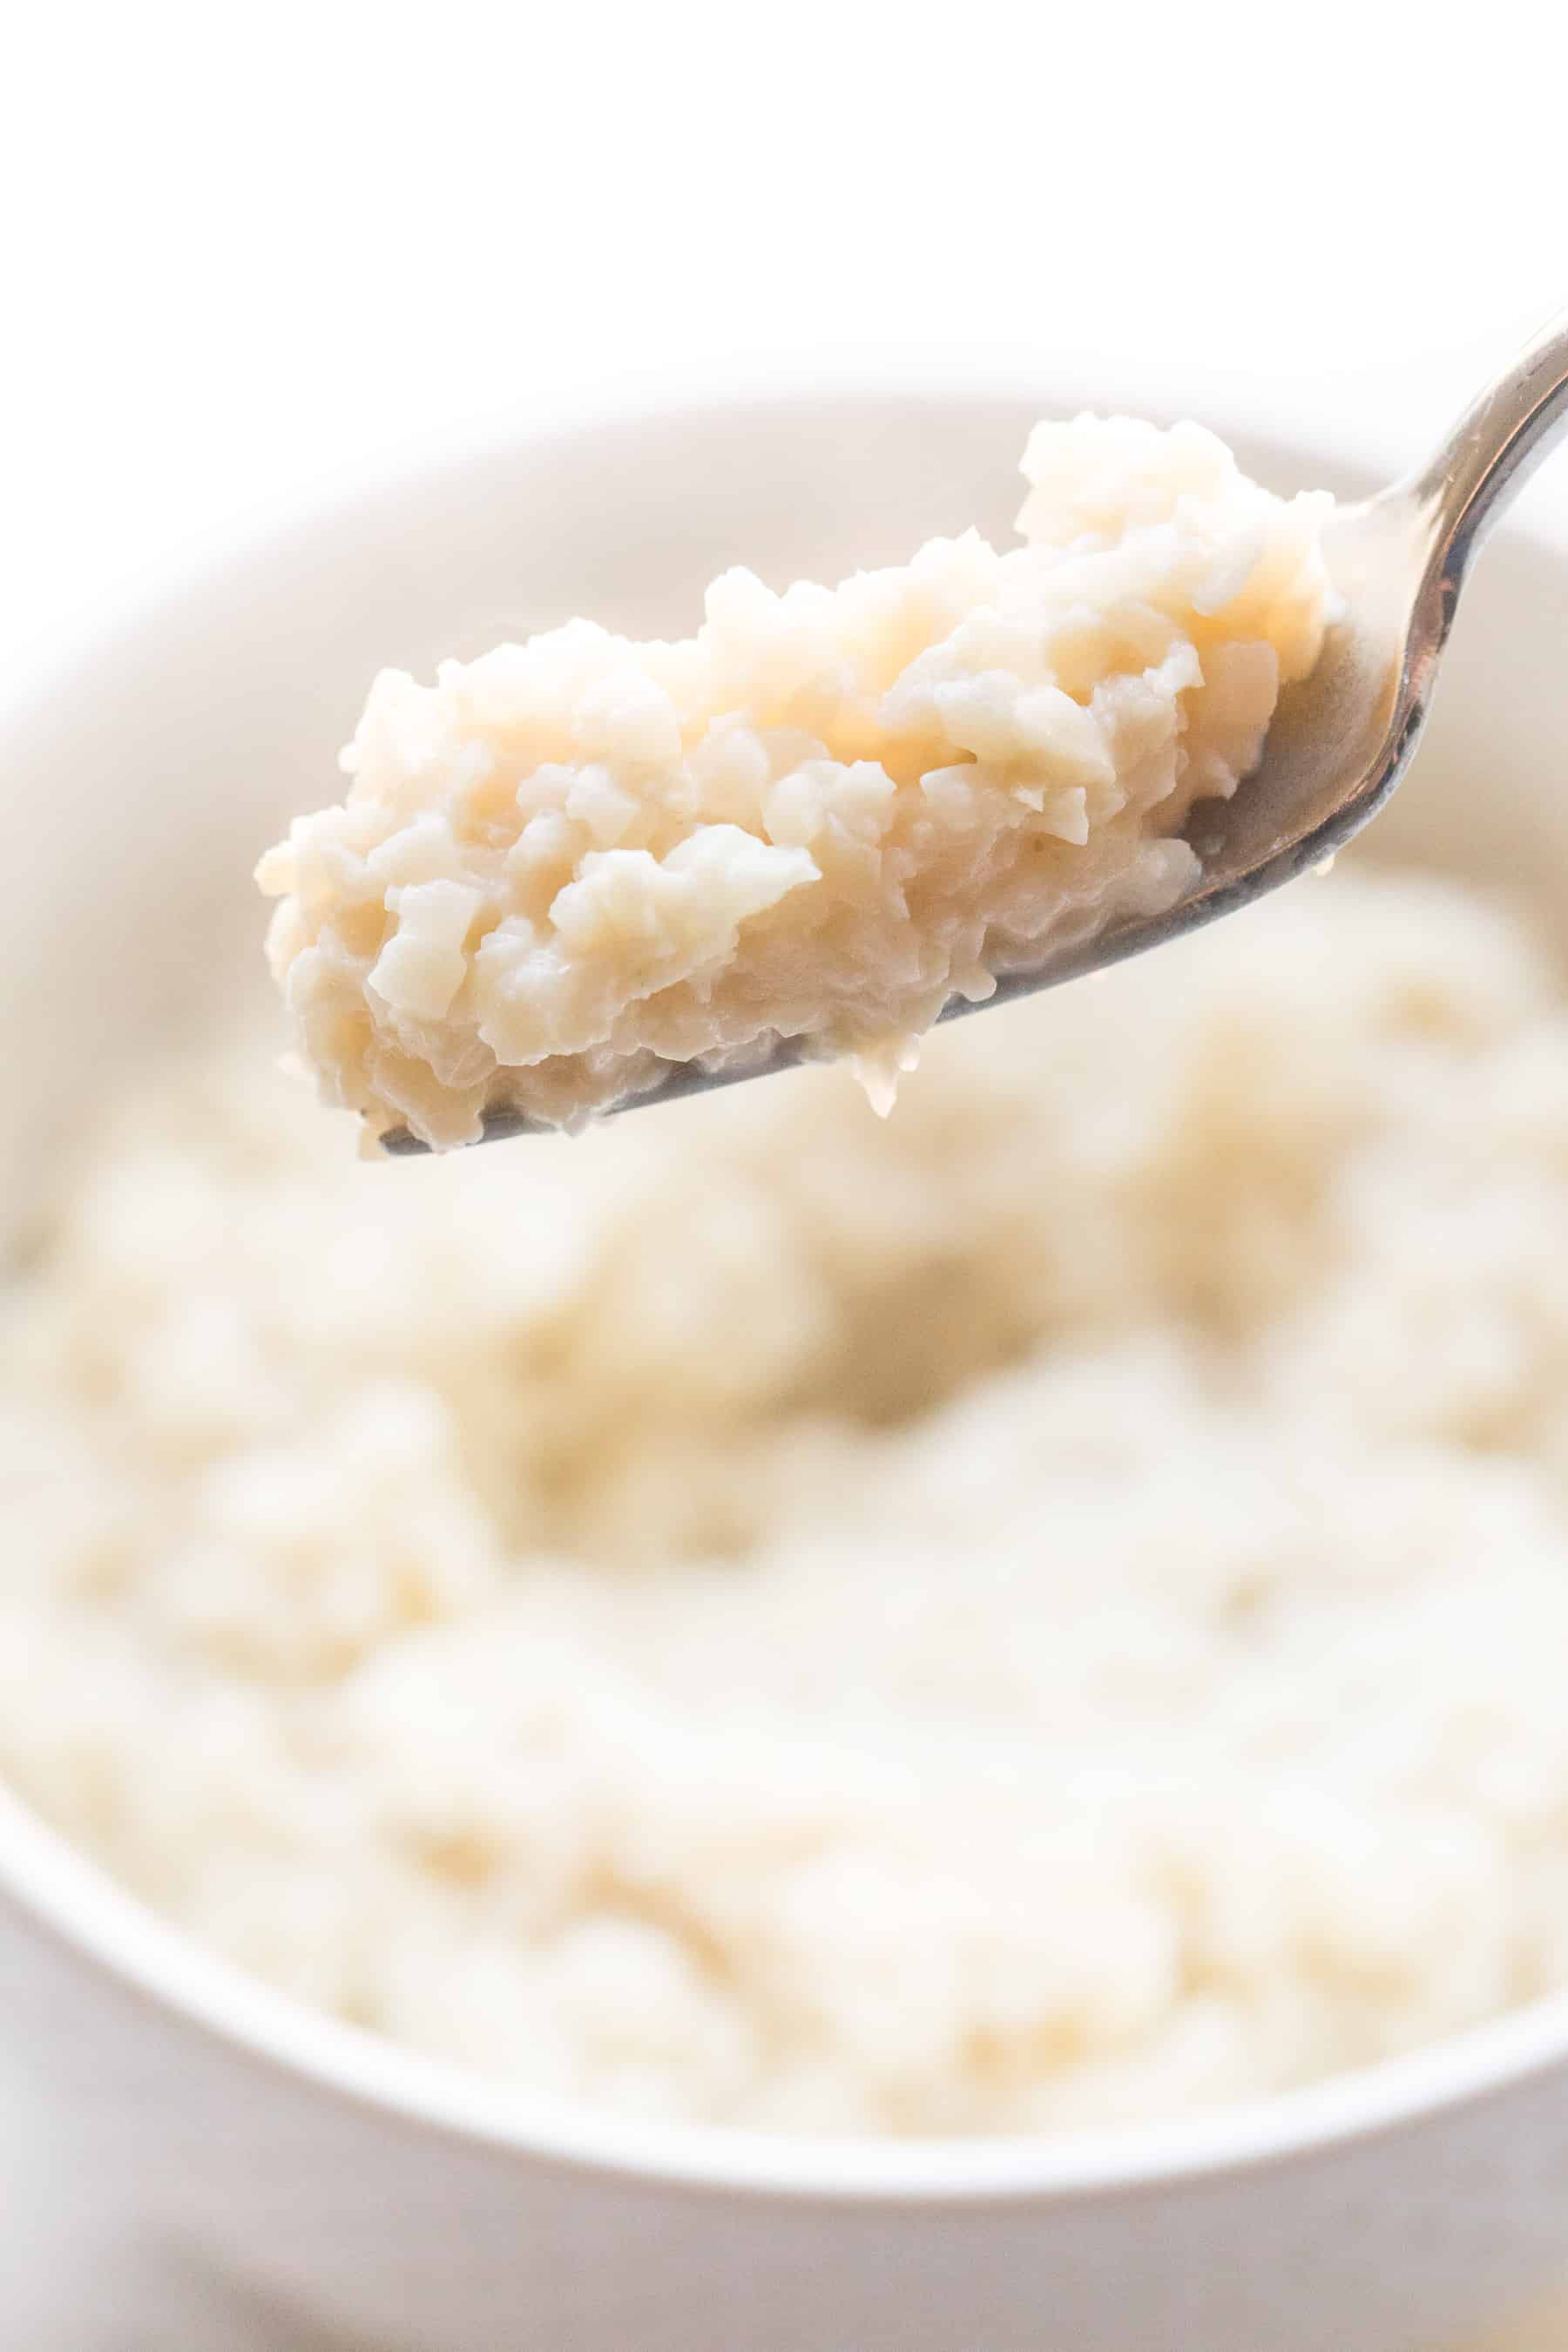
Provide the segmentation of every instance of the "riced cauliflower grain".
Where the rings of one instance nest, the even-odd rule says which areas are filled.
[[[743,569],[714,581],[694,639],[635,644],[584,621],[439,670],[434,687],[384,671],[342,763],[352,780],[346,803],[299,820],[257,870],[276,908],[268,948],[301,1053],[327,1100],[360,1110],[374,1135],[404,1127],[437,1149],[475,1139],[489,1109],[567,1126],[653,1084],[671,1062],[738,1070],[787,1039],[814,1055],[850,1054],[880,1103],[949,999],[987,997],[997,980],[1121,917],[1168,908],[1197,870],[1179,829],[1194,800],[1228,795],[1257,761],[1281,686],[1312,668],[1332,603],[1318,542],[1327,496],[1279,499],[1242,477],[1224,445],[1200,427],[1088,417],[1037,426],[1027,444],[1022,547],[999,553],[975,533],[929,542],[908,565],[775,594]]]
[[[282,1079],[258,1088],[244,1052],[136,1089],[10,1296],[0,1337],[0,1764],[39,1810],[194,1937],[290,1992],[438,2056],[579,2102],[795,2133],[1022,2133],[1166,2116],[1259,2095],[1442,2035],[1568,1979],[1568,1007],[1557,972],[1504,912],[1436,882],[1361,876],[1352,865],[1152,959],[938,1038],[885,1126],[840,1067],[680,1107],[567,1143],[367,1170]],[[429,900],[433,957],[458,918]]]

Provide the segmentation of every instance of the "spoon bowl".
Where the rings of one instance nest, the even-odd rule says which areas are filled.
[[[1327,861],[1379,812],[1403,776],[1419,740],[1468,566],[1488,530],[1568,425],[1568,311],[1557,314],[1479,396],[1426,466],[1373,498],[1336,508],[1323,531],[1323,556],[1342,607],[1310,675],[1283,690],[1258,766],[1229,800],[1196,803],[1184,832],[1200,865],[1190,890],[1161,913],[1126,919],[1047,954],[1025,969],[1002,974],[986,999],[952,998],[938,1019],[959,1018],[1060,984],[1163,944],[1244,906]],[[773,1074],[807,1058],[799,1041],[783,1038],[764,1055],[728,1068],[671,1062],[665,1075],[611,1107],[609,1115]],[[478,1142],[548,1129],[519,1110],[488,1112]],[[396,1156],[422,1155],[428,1147],[405,1128],[383,1135],[383,1148]]]

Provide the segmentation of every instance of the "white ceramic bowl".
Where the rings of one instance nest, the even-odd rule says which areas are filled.
[[[30,2122],[6,2210],[45,2242],[52,2216],[76,2248],[134,2242],[145,2292],[216,2294],[191,2340],[214,2352],[244,2340],[246,2300],[279,2315],[279,2344],[358,2342],[432,2352],[1406,2352],[1452,2341],[1568,2266],[1568,1997],[1552,2000],[1427,2052],[1253,2109],[1179,2126],[1033,2142],[814,2144],[591,2116],[437,2067],[277,1998],[161,1926],[8,1800],[0,1799],[0,2025]],[[374,667],[389,660],[416,668],[584,609],[642,632],[689,627],[706,578],[742,557],[776,580],[892,559],[937,529],[1008,526],[1023,432],[1037,413],[1091,400],[1169,415],[1197,405],[1271,482],[1360,487],[1331,450],[1263,443],[1207,389],[1056,376],[1008,396],[801,395],[565,425],[385,482],[234,554],[78,651],[0,730],[10,860],[0,946],[0,1151],[17,1185],[48,1181],[48,1139],[83,1114],[97,1075],[139,1053],[190,997],[259,987],[250,861],[291,808],[318,802]],[[1567,698],[1568,561],[1552,548],[1505,537],[1489,552],[1462,617],[1427,750],[1382,829],[1387,845],[1568,899],[1568,810],[1557,755]],[[57,2336],[75,2352],[121,2352],[133,2335],[123,2315]]]

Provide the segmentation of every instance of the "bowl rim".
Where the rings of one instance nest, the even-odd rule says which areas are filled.
[[[1266,2098],[1159,2122],[1027,2135],[959,2137],[816,2137],[628,2115],[496,2082],[307,2006],[207,1949],[124,1888],[7,1788],[0,1785],[0,1919],[39,1940],[142,2021],[195,2036],[230,2061],[270,2075],[293,2095],[323,2098],[402,2134],[479,2147],[500,2160],[724,2197],[772,2198],[806,2204],[956,2206],[1063,2203],[1156,2194],[1215,2179],[1286,2167],[1415,2130],[1568,2067],[1568,1987],[1398,2055]]]
[[[1050,2202],[1155,2193],[1215,2177],[1308,2159],[1415,2126],[1568,2065],[1568,1987],[1409,2052],[1270,2097],[1163,2122],[985,2137],[817,2137],[630,2116],[530,2091],[418,2053],[273,1990],[164,1920],[0,1783],[0,1914],[98,1987],[168,2030],[191,2030],[230,2058],[402,2131],[479,2147],[500,2160],[612,2176],[710,2195],[837,2204]],[[1285,400],[1237,402],[1236,384],[1187,366],[1159,375],[1126,359],[1007,347],[891,370],[886,350],[834,365],[795,352],[758,359],[716,388],[711,371],[644,370],[605,388],[566,387],[526,415],[499,417],[457,438],[447,431],[306,487],[287,512],[256,510],[45,634],[0,698],[0,720],[26,725],[60,692],[210,584],[312,541],[388,499],[427,499],[527,446],[629,425],[752,407],[1047,400],[1055,406],[1113,404],[1200,415],[1293,464],[1322,458],[1322,426]],[[1396,435],[1369,431],[1364,418],[1345,426],[1332,469],[1364,484],[1399,456]],[[1561,532],[1515,528],[1506,532],[1563,562]]]

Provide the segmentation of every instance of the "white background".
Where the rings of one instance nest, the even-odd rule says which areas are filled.
[[[1557,67],[1515,0],[1483,5],[1079,0],[1078,5],[733,0],[726,7],[552,0],[551,5],[51,6],[40,0],[6,31],[0,59],[0,630],[5,692],[97,608],[219,536],[339,477],[570,394],[657,373],[754,373],[773,354],[865,374],[919,370],[923,355],[1088,349],[1201,361],[1244,382],[1261,410],[1382,421],[1386,444],[1414,457],[1486,366],[1568,292],[1568,106]],[[1528,495],[1568,513],[1568,457]]]

